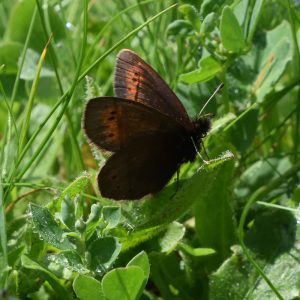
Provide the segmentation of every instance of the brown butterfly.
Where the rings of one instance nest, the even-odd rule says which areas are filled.
[[[98,174],[98,185],[102,196],[116,200],[125,199],[138,199],[148,194],[157,192],[163,188],[182,163],[194,160],[202,139],[210,128],[210,120],[206,117],[200,117],[191,121],[185,109],[177,97],[158,74],[144,61],[136,54],[130,50],[124,49],[118,54],[115,68],[114,87],[115,97],[100,97],[92,99],[87,103],[83,118],[83,128],[89,140],[99,148],[113,152],[112,156],[108,159]]]

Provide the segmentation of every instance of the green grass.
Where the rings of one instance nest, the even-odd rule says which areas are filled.
[[[299,176],[300,172],[299,43],[300,7],[296,1],[170,1],[149,0],[103,1],[49,1],[46,7],[41,0],[0,1],[0,261],[0,298],[41,299],[140,299],[294,299],[300,295],[299,242]],[[222,81],[225,86],[203,111],[212,115],[212,128],[203,143],[212,163],[200,169],[201,160],[181,166],[178,192],[175,176],[161,192],[138,201],[114,201],[102,198],[96,190],[95,175],[107,156],[88,144],[81,127],[82,114],[86,103],[91,97],[113,95],[113,71],[116,54],[123,48],[130,48],[153,66],[180,98],[191,118],[197,116],[205,102]]]

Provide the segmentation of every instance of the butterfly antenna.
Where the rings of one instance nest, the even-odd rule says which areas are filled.
[[[211,100],[220,90],[221,89],[223,88],[224,84],[225,83],[221,83],[216,89],[206,102],[202,108],[198,115],[198,117],[200,117],[203,111]]]

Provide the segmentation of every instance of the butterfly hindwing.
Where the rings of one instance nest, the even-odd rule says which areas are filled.
[[[125,199],[138,199],[150,193],[154,193],[158,191],[167,183],[178,168],[181,158],[176,151],[176,147],[181,142],[181,138],[176,134],[157,134],[143,137],[132,142],[127,146],[114,154],[108,159],[98,175],[98,185],[102,196],[116,200]]]

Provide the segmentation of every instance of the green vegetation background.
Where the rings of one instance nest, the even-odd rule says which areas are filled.
[[[18,1],[1,0],[0,5],[0,265],[0,299],[257,299],[300,299],[299,237],[300,163],[299,41],[300,2],[295,0],[224,1],[206,0],[161,1],[157,0],[93,1],[28,0]],[[224,87],[203,112],[213,114],[212,128],[204,142],[209,158],[215,159],[199,170],[200,160],[182,166],[178,191],[174,197],[175,178],[157,195],[133,202],[118,202],[100,198],[95,185],[96,170],[105,162],[105,155],[87,144],[81,128],[82,113],[87,100],[95,96],[113,95],[112,87],[113,71],[116,53],[123,48],[132,49],[153,66],[178,95],[191,117],[195,117],[219,83],[224,82]]]

